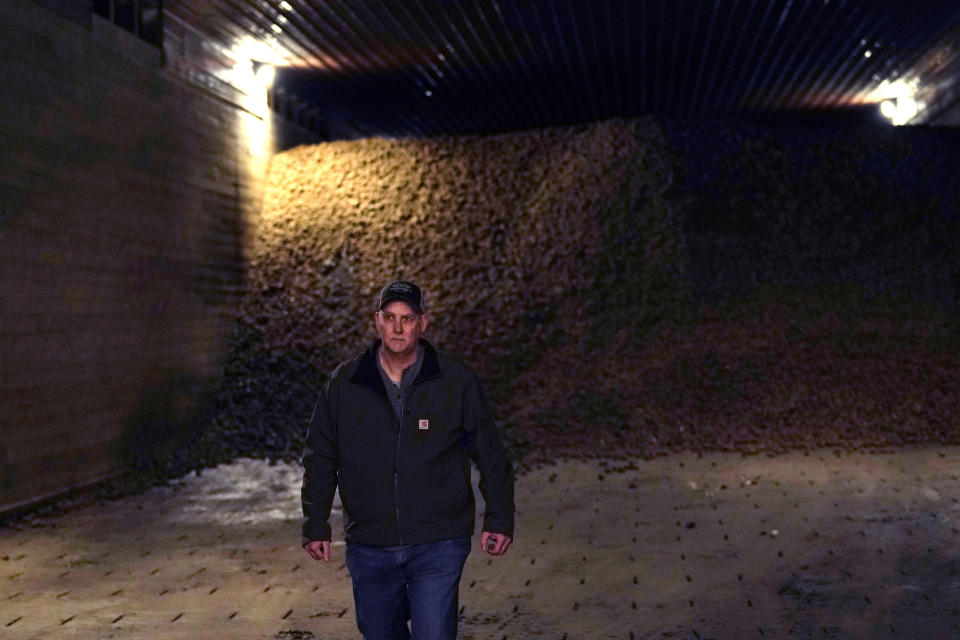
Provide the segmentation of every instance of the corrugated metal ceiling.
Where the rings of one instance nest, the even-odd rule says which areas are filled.
[[[908,84],[921,109],[912,122],[924,122],[944,107],[944,96],[956,96],[960,1],[828,0],[542,0],[198,0],[191,7],[208,32],[226,43],[253,37],[284,65],[277,77],[277,91],[298,96],[322,110],[330,137],[425,135],[506,131],[650,114],[700,117],[765,114],[825,114],[875,112],[882,82]],[[168,10],[177,12],[177,2],[168,0]]]

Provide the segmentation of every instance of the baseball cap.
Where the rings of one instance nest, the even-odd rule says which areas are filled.
[[[394,301],[401,301],[406,303],[412,307],[417,313],[422,314],[424,306],[423,294],[421,290],[418,286],[411,282],[403,280],[397,280],[386,285],[381,291],[378,300],[378,309],[382,310],[384,306]]]

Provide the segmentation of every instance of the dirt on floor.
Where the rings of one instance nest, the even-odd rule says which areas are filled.
[[[460,638],[637,638],[960,638],[960,510],[957,472],[960,447],[937,447],[874,453],[823,450],[774,456],[733,453],[677,454],[646,460],[640,458],[572,460],[530,465],[518,478],[516,540],[506,557],[492,558],[475,549],[465,567],[460,589]],[[349,577],[343,562],[339,502],[334,512],[335,554],[329,565],[311,561],[299,547],[299,465],[243,459],[138,495],[23,520],[0,530],[0,637],[15,639],[186,639],[357,638]]]

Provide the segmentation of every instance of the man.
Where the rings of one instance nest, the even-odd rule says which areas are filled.
[[[475,524],[475,504],[470,475],[470,458],[475,461],[481,473],[480,488],[486,503],[480,548],[492,556],[504,555],[512,542],[514,522],[514,473],[495,426],[490,403],[477,377],[466,365],[421,339],[429,323],[421,290],[413,283],[400,280],[386,285],[380,293],[373,323],[379,338],[362,354],[337,366],[319,397],[309,427],[303,458],[304,476],[302,491],[304,549],[316,560],[330,561],[331,528],[328,521],[337,484],[344,510],[347,567],[352,579],[358,629],[367,640],[416,640],[452,640],[456,637],[459,583]]]

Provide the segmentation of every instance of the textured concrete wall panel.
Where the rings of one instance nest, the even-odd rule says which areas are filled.
[[[118,471],[137,458],[149,463],[151,446],[162,448],[189,426],[191,412],[176,407],[200,407],[210,380],[219,375],[242,290],[249,239],[245,219],[258,216],[263,180],[272,148],[255,146],[246,124],[253,117],[227,101],[199,90],[184,78],[181,49],[169,45],[164,68],[160,51],[96,16],[83,26],[28,0],[14,0],[0,4],[0,133],[5,141],[0,147],[0,334],[0,447],[3,469],[0,508],[26,502]],[[171,43],[184,36],[170,24]],[[165,415],[178,424],[171,427],[157,417]]]

